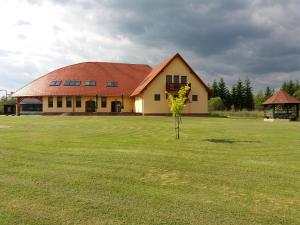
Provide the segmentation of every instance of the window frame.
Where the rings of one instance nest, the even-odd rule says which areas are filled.
[[[180,80],[181,84],[187,84],[187,76],[184,75],[180,77]],[[183,82],[183,77],[185,80],[185,82]]]
[[[101,96],[101,108],[107,108],[107,97],[105,96]]]
[[[173,82],[173,76],[171,75],[166,75],[166,83],[168,84]],[[168,79],[169,77],[169,81]]]
[[[76,108],[81,108],[82,106],[82,97],[80,96],[76,96]]]
[[[196,102],[197,100],[198,102],[198,95],[192,95],[192,101]]]
[[[89,80],[84,82],[84,86],[96,86],[96,81],[92,80]]]
[[[48,108],[53,108],[54,104],[54,100],[53,96],[48,96]],[[51,102],[50,100],[51,98]]]
[[[68,80],[64,81],[64,86],[81,86],[81,81],[75,80]]]
[[[71,96],[66,96],[66,107],[68,108],[72,108],[73,97]]]
[[[60,86],[62,82],[61,80],[52,80],[49,85],[50,86]]]
[[[57,108],[62,108],[63,106],[63,97],[61,96],[57,96]],[[61,101],[58,100],[61,99]]]
[[[119,86],[117,81],[110,81],[106,82],[106,87],[118,87]]]
[[[154,101],[160,101],[161,97],[160,99],[161,95],[159,94],[154,94]]]
[[[180,83],[180,76],[178,75],[174,75],[173,78],[173,83],[178,84]]]

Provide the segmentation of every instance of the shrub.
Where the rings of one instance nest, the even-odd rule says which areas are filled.
[[[221,98],[219,97],[213,97],[215,98],[211,98],[208,103],[209,109],[211,111],[220,110],[224,110],[225,108],[224,104]]]

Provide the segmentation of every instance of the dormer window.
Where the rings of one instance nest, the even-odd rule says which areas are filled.
[[[96,86],[96,81],[85,81],[84,85],[87,86]]]
[[[62,81],[60,80],[53,80],[52,82],[51,80],[50,86],[60,86]]]
[[[80,86],[81,82],[79,81],[65,81],[64,84],[64,86]]]
[[[112,81],[108,82],[106,84],[107,87],[118,87],[118,82]]]

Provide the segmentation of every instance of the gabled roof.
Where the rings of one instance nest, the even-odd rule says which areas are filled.
[[[95,95],[104,96],[130,96],[135,89],[145,78],[150,72],[152,68],[148,65],[140,64],[109,63],[104,62],[86,62],[82,63],[76,64],[61,68],[47,74],[31,82],[31,83],[17,91],[12,97],[41,96],[49,96],[70,95],[74,96],[78,95],[85,96],[97,96]],[[63,86],[64,82],[69,80],[81,81],[81,86]],[[106,82],[115,81],[118,83],[118,87],[106,87]],[[96,81],[96,86],[84,86],[84,81],[92,81]],[[62,81],[60,86],[50,86],[51,81],[58,80]]]
[[[152,69],[152,70],[134,91],[131,95],[131,96],[135,96],[140,94],[164,69],[177,57],[179,57],[189,69],[198,79],[202,84],[208,92],[210,95],[210,90],[208,87],[200,78],[188,64],[182,57],[179,53],[176,53],[175,55],[162,62],[162,63]]]
[[[278,104],[300,104],[300,101],[293,97],[289,95],[284,91],[282,90],[277,91],[274,95],[269,98],[264,102],[262,103],[263,105]]]

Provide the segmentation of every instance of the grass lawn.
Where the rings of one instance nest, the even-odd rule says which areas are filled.
[[[289,122],[267,123],[259,119],[191,118],[183,118],[182,139],[178,141],[174,140],[173,119],[169,117],[44,117],[37,116],[10,117],[0,116],[0,224],[128,224],[132,225],[153,224],[233,224],[237,225],[246,224],[300,224],[300,122],[288,123]]]

